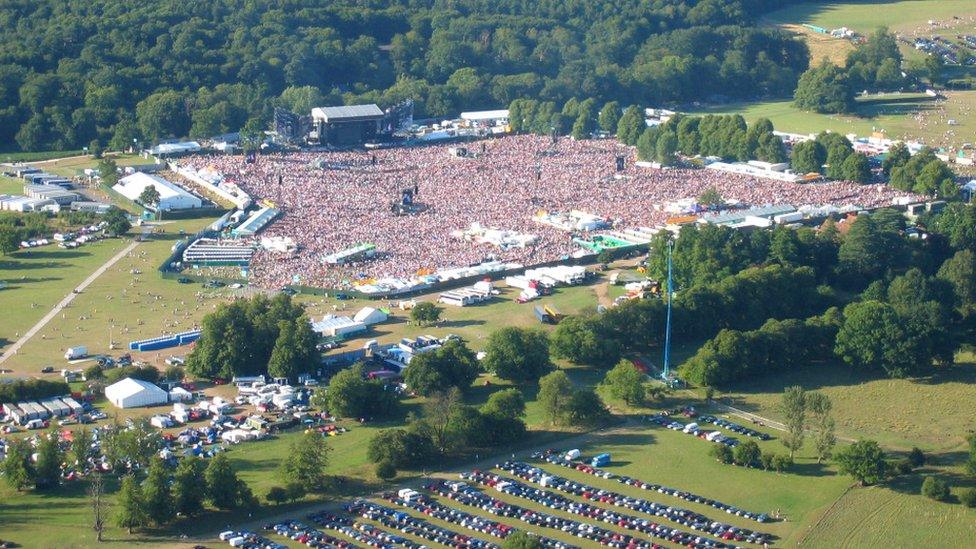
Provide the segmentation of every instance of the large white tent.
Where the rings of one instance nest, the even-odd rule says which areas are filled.
[[[118,183],[111,188],[131,200],[136,201],[147,186],[154,186],[158,192],[160,197],[157,208],[164,211],[171,210],[197,208],[202,207],[202,200],[175,184],[161,177],[141,172],[136,172],[120,179]]]
[[[152,383],[131,378],[125,378],[105,388],[105,395],[108,400],[117,407],[125,409],[130,408],[151,406],[168,403],[169,394],[165,391]]]
[[[370,307],[363,307],[353,318],[354,322],[359,322],[367,326],[380,323],[386,321],[389,315],[378,309]]]

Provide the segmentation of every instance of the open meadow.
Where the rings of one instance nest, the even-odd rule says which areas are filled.
[[[971,0],[852,0],[842,1],[822,0],[815,2],[798,3],[766,15],[763,19],[773,24],[809,24],[819,26],[829,30],[842,27],[846,27],[864,34],[872,32],[880,26],[887,26],[891,31],[902,32],[909,31],[932,20],[948,20],[958,16],[974,15],[974,9]]]
[[[856,371],[844,365],[814,365],[762,379],[739,383],[722,398],[729,398],[732,406],[766,417],[782,419],[779,404],[782,392],[787,386],[800,385],[809,390],[822,391],[831,398],[839,433],[854,438],[871,438],[890,448],[906,451],[915,446],[937,454],[951,454],[964,449],[966,432],[973,428],[973,404],[976,400],[976,364],[971,350],[959,353],[953,366],[936,370],[930,377],[919,379],[894,379]]]
[[[8,285],[0,293],[0,310],[5,311],[4,321],[0,323],[0,349],[4,349],[35,323],[94,271],[127,245],[129,241],[121,239],[106,239],[74,249],[61,249],[53,245],[21,251],[0,258],[0,279]],[[11,357],[5,368],[18,360]]]

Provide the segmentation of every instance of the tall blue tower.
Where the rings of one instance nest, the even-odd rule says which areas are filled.
[[[664,350],[662,378],[667,382],[670,380],[670,357],[671,335],[671,329],[673,286],[672,270],[673,240],[669,239],[668,244],[667,271],[667,299],[666,328]]]

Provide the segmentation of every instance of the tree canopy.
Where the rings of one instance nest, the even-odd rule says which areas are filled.
[[[248,300],[240,300],[218,306],[217,310],[206,315],[202,322],[202,334],[194,349],[187,357],[186,370],[195,376],[208,378],[219,377],[229,379],[235,376],[265,374],[292,379],[303,373],[314,371],[318,366],[315,347],[317,340],[302,307],[284,293],[270,298],[260,294]]]
[[[284,4],[263,0],[244,3],[223,0],[202,4],[165,0],[150,5],[97,0],[39,0],[0,7],[0,106],[0,142],[17,144],[24,150],[81,148],[95,139],[116,149],[168,137],[209,136],[240,129],[249,119],[268,120],[275,105],[306,114],[311,105],[376,102],[385,107],[412,98],[418,117],[441,117],[458,111],[504,105],[525,95],[562,103],[572,97],[596,97],[601,101],[659,103],[707,99],[715,94],[741,99],[789,94],[809,62],[806,44],[781,30],[756,24],[758,17],[793,0],[688,0],[559,2],[396,0],[378,3],[343,0],[326,3],[298,0]],[[582,132],[592,129],[595,117],[576,118]],[[601,126],[610,131],[612,118],[602,117]]]

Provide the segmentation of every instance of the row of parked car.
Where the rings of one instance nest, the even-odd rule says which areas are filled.
[[[319,513],[315,519],[316,523],[323,528],[341,533],[365,546],[380,549],[395,549],[399,546],[409,549],[420,549],[422,545],[401,536],[387,532],[373,525],[354,520],[350,518],[327,513]]]
[[[429,485],[425,488],[433,493],[459,503],[478,508],[492,515],[517,519],[534,526],[553,528],[569,532],[578,532],[584,530],[585,526],[574,520],[557,517],[533,511],[496,499],[465,483],[456,481],[452,482],[438,482]],[[576,549],[576,547],[561,541],[543,536],[538,536],[539,540],[544,547],[555,549]],[[500,525],[501,529],[506,529],[505,538],[518,530],[506,525]],[[607,536],[612,536],[613,532],[607,532]]]
[[[660,493],[691,502],[709,506],[727,513],[763,523],[770,521],[768,514],[747,511],[731,505],[687,491],[647,482],[630,477],[617,475],[591,466],[583,462],[574,462],[563,459],[562,455],[552,451],[533,454],[533,458],[542,460],[549,463],[567,467],[602,478],[615,480],[623,484],[641,489]]]
[[[230,546],[245,549],[288,549],[286,546],[272,541],[256,533],[248,531],[238,531],[229,530],[220,533],[218,537],[222,541],[226,541]]]
[[[540,517],[534,517],[532,512],[500,501],[485,495],[461,482],[448,483],[436,482],[424,487],[427,491],[470,506],[478,507],[490,514],[517,518],[526,522],[540,524]],[[423,502],[444,519],[481,533],[504,539],[518,531],[515,527],[492,519],[448,507],[432,499],[424,498]],[[538,537],[544,547],[555,549],[579,549],[572,545],[546,537]]]
[[[712,424],[743,435],[765,441],[771,440],[772,437],[767,433],[755,430],[727,420],[708,415],[703,415],[698,418],[699,422]]]
[[[734,437],[727,436],[719,431],[711,431],[706,429],[702,429],[697,422],[693,422],[686,424],[673,420],[667,416],[656,414],[648,417],[648,421],[652,424],[662,426],[668,429],[692,435],[698,438],[712,442],[723,444],[731,448],[737,446],[740,442]]]
[[[577,496],[585,500],[618,507],[663,518],[699,532],[704,532],[725,541],[746,542],[761,544],[771,541],[771,535],[742,528],[714,520],[700,513],[687,509],[650,501],[642,498],[632,497],[549,474],[542,469],[523,462],[509,461],[499,465],[499,468],[525,481]]]
[[[274,532],[279,535],[300,543],[308,547],[328,549],[334,548],[343,549],[359,549],[359,546],[345,540],[337,538],[305,524],[299,521],[291,519],[265,525],[264,529]]]
[[[476,471],[462,474],[462,478],[512,496],[528,500],[544,507],[583,517],[588,520],[610,524],[625,530],[632,530],[663,541],[697,549],[720,548],[730,548],[736,546],[673,528],[659,523],[654,520],[630,516],[602,507],[576,501],[558,493],[532,487],[515,480],[508,479],[492,473]],[[619,549],[634,547],[640,548],[659,547],[659,545],[631,535],[609,533],[601,528],[583,524],[584,530],[571,532],[580,537],[611,547]]]
[[[413,535],[429,541],[457,549],[499,549],[498,545],[447,529],[433,524],[423,519],[415,517],[407,513],[366,500],[356,500],[345,509],[349,512],[377,522],[387,527],[395,528],[402,533]],[[402,499],[396,494],[386,494],[385,498],[392,503],[411,507],[416,505],[422,509],[424,507],[415,501],[421,498],[411,498],[412,502]]]

